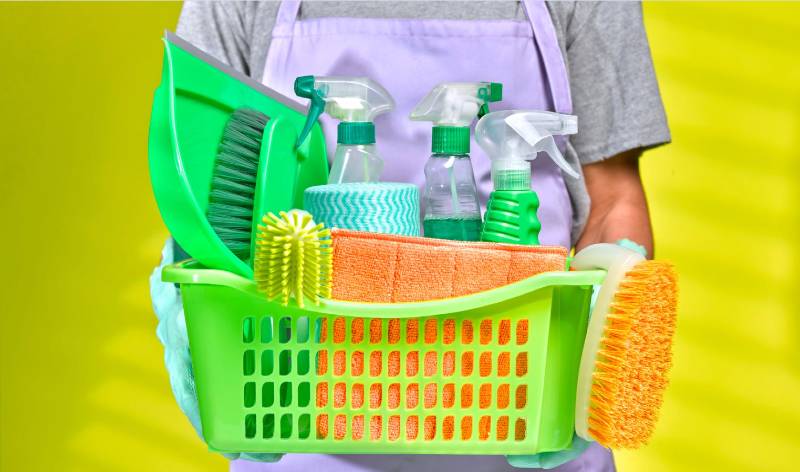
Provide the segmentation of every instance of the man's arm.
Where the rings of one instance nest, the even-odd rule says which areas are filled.
[[[639,163],[640,149],[633,149],[602,161],[583,166],[585,181],[591,201],[591,209],[585,229],[576,246],[576,251],[593,243],[607,242],[611,243],[626,238],[644,246],[652,258],[654,246],[648,207],[639,171]]]
[[[551,10],[563,13],[555,15],[555,20],[564,27],[567,60],[573,103],[573,114],[579,116],[579,133],[568,139],[583,167],[586,190],[591,201],[586,222],[577,241],[576,248],[599,242],[613,242],[625,237],[645,246],[652,255],[653,242],[647,206],[638,171],[638,158],[642,151],[670,142],[670,135],[654,69],[643,21],[642,6],[637,2],[604,2],[548,2]],[[577,194],[574,200],[578,225],[586,212],[586,195]]]

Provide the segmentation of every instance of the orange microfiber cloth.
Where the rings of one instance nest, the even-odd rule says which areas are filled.
[[[333,243],[333,299],[362,302],[409,302],[449,298],[483,291],[512,283],[543,272],[565,270],[567,251],[565,247],[515,245],[475,242],[465,242],[334,229],[332,233]]]
[[[567,249],[559,247],[513,245],[473,242],[464,242],[333,229],[332,233],[333,261],[332,299],[362,302],[407,302],[449,298],[492,289],[544,272],[565,270]],[[350,391],[344,382],[318,384],[317,404],[322,408],[332,401],[335,408],[343,408],[349,401],[353,408],[361,408],[367,401],[371,409],[383,408],[396,409],[402,404],[411,410],[421,404],[427,409],[455,404],[456,393],[452,384],[443,386],[441,396],[437,397],[438,384],[413,382],[404,387],[397,383],[355,384]],[[349,337],[357,344],[365,339],[374,345],[386,340],[390,344],[401,342],[401,323],[408,343],[424,340],[428,345],[438,338],[436,320],[391,319],[383,340],[382,319],[338,318],[333,319],[331,333],[335,344],[342,344]],[[383,422],[387,422],[389,440],[399,439],[401,419],[399,415],[354,416],[350,419],[340,414],[329,419],[327,414],[318,416],[317,434],[321,439],[328,436],[330,419],[334,439],[344,439],[349,426],[353,438],[381,439]],[[401,354],[396,351],[386,353],[353,351],[350,356],[343,350],[320,350],[316,373],[323,375],[327,372],[329,355],[334,374],[343,375],[349,362],[353,372],[363,373],[366,368],[374,376],[380,375],[385,356],[389,376],[401,374]],[[431,376],[441,361],[444,372],[454,373],[456,361],[454,352],[443,353],[411,351],[404,356],[403,373],[412,378],[422,371]],[[413,415],[406,418],[406,438],[432,440],[436,435],[437,417],[433,415],[420,417]],[[491,371],[491,357],[467,352],[461,360],[461,372],[467,376],[476,368],[485,376]],[[492,391],[488,384],[472,390],[472,386],[461,392],[463,406],[471,406],[474,399],[482,409],[492,405]],[[483,345],[492,339],[490,322],[485,321],[475,326],[467,320],[462,328],[462,339],[477,338]],[[485,441],[491,433],[490,416],[475,417],[478,437]],[[441,425],[443,438],[451,439],[456,433],[455,417],[445,416]],[[442,326],[442,339],[452,342],[456,335],[456,322],[446,320]],[[472,416],[460,420],[460,436],[467,440],[472,434]],[[506,438],[511,428],[506,417],[501,417],[497,424],[497,437]],[[517,408],[524,406],[527,396],[524,385],[515,390]],[[509,340],[511,331],[510,322],[499,324],[499,338]],[[521,320],[516,328],[517,337],[527,338],[527,320]],[[498,403],[506,405],[510,402],[511,391],[498,390]],[[498,371],[510,370],[509,355],[498,358]],[[328,320],[323,320],[320,330],[320,340],[324,343],[329,334]],[[524,426],[518,422],[514,425],[516,438],[524,437]],[[520,353],[525,363],[516,358],[517,369],[527,365],[527,354]]]

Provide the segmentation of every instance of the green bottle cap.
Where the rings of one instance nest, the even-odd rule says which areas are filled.
[[[376,142],[375,135],[375,128],[373,122],[339,122],[337,130],[337,141],[339,144],[352,145],[362,145],[373,144]]]
[[[464,127],[434,126],[432,134],[432,152],[436,154],[451,154],[456,155],[469,154],[470,150],[470,127]]]

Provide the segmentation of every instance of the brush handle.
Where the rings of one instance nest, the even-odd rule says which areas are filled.
[[[621,282],[628,271],[636,265],[645,260],[644,256],[632,250],[613,244],[602,243],[589,246],[578,253],[574,258],[570,266],[576,270],[592,270],[601,269],[607,272],[604,282],[601,286],[591,315],[582,353],[577,387],[575,425],[576,433],[584,439],[593,440],[589,432],[588,417],[589,417],[590,399],[597,356],[613,300]]]

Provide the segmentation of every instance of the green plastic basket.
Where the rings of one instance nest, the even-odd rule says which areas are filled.
[[[587,323],[592,285],[602,283],[605,271],[550,272],[482,293],[440,301],[392,304],[367,304],[332,301],[302,309],[265,300],[252,281],[229,272],[205,269],[191,261],[165,267],[162,279],[181,286],[204,437],[211,449],[219,452],[303,453],[373,453],[525,455],[568,448],[573,436],[577,373]]]

